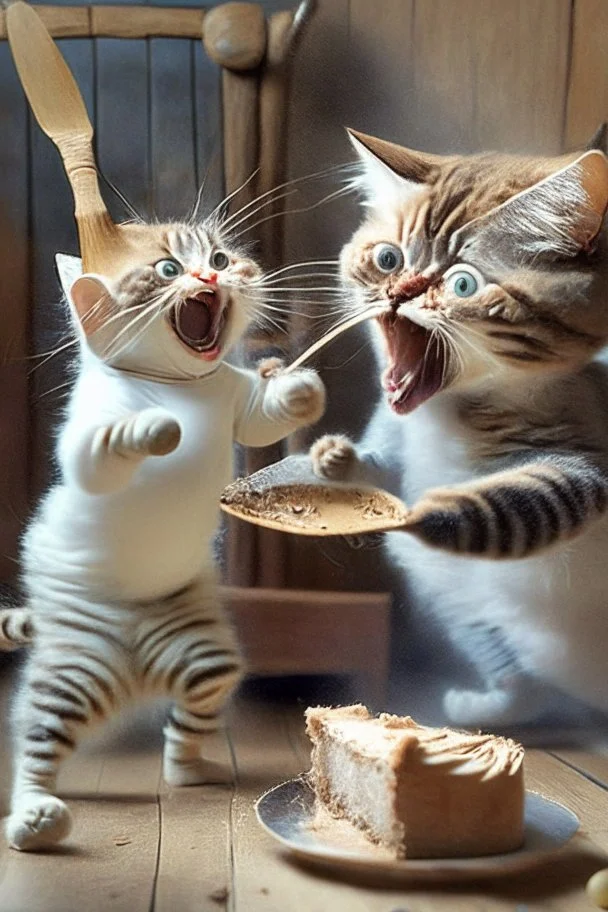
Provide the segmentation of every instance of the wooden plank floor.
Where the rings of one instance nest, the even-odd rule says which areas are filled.
[[[166,789],[160,777],[160,739],[150,735],[136,748],[124,744],[78,753],[61,773],[60,792],[69,799],[76,825],[67,845],[49,854],[24,855],[0,846],[0,912],[219,912],[405,912],[471,912],[551,910],[590,912],[583,888],[589,875],[608,863],[608,756],[580,749],[526,752],[527,786],[565,803],[581,817],[581,832],[558,858],[531,873],[491,882],[431,889],[420,886],[386,890],[370,884],[340,882],[293,862],[257,824],[253,807],[256,798],[269,786],[301,773],[309,764],[309,749],[302,725],[303,702],[270,700],[249,691],[235,702],[225,735],[215,737],[208,747],[214,758],[235,763],[235,787],[213,786],[180,790]],[[9,782],[8,738],[4,736],[0,745],[0,811],[6,813]],[[0,710],[6,720],[6,696]]]

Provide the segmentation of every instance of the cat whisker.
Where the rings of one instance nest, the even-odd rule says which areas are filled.
[[[64,381],[51,389],[45,391],[38,396],[36,401],[39,402],[44,399],[63,389],[67,390],[71,388],[73,384],[73,380],[71,377],[68,381]]]
[[[229,202],[249,184],[257,175],[260,169],[256,168],[247,178],[245,181],[223,199],[211,212],[208,220],[211,221],[221,218],[220,213],[225,210]]]
[[[368,348],[370,344],[369,340],[365,340],[359,348],[344,361],[338,365],[333,365],[329,366],[325,365],[323,368],[324,371],[331,370],[341,370],[351,363],[354,359],[358,357],[364,349]]]
[[[28,357],[33,358],[44,357],[44,360],[32,367],[28,374],[29,377],[36,371],[43,367],[56,356],[65,351],[78,344],[79,339],[75,338],[49,352],[39,355],[33,355]]]
[[[311,174],[288,180],[265,192],[246,204],[239,210],[227,218],[222,224],[230,231],[237,226],[229,224],[243,215],[245,211],[256,205],[259,201],[275,194],[287,187],[293,187],[309,181],[333,175],[345,171],[351,172],[355,170],[357,166],[352,163],[344,164],[330,167]],[[254,213],[250,213],[247,218],[251,217]],[[272,198],[269,202],[275,201]]]
[[[326,204],[331,201],[346,195],[352,192],[351,188],[347,186],[329,194],[321,200],[309,206],[274,213],[249,225],[244,229],[233,236],[236,240],[243,234],[274,218],[281,216],[285,216],[304,213],[312,211],[321,206]]]
[[[267,325],[272,327],[279,331],[280,333],[285,334],[287,333],[287,329],[286,325],[282,325],[267,314],[258,314],[254,319],[254,323],[262,326]]]
[[[124,205],[129,213],[131,214],[136,222],[140,224],[144,224],[144,219],[127,198],[113,183],[106,175],[97,168],[98,172],[103,181]]]
[[[288,265],[267,273],[263,276],[262,281],[266,279],[273,278],[278,275],[304,266],[316,267],[317,266],[339,266],[339,260],[311,260],[298,262]]]
[[[367,306],[347,315],[345,315],[343,319],[339,320],[327,329],[323,335],[327,335],[328,333],[333,332],[338,329],[344,324],[349,322],[352,319],[364,313],[368,308]]]
[[[292,308],[281,308],[264,304],[260,305],[261,310],[267,310],[288,316],[298,316],[305,319],[316,320],[325,319],[325,316],[315,315],[302,311],[296,310]]]
[[[149,327],[163,306],[162,301],[163,297],[171,297],[170,293],[164,293],[163,295],[159,295],[150,302],[146,302],[145,306],[121,329],[106,347],[103,353],[103,357],[119,357],[130,343],[134,344],[141,334],[130,340],[118,351],[113,350],[118,340],[127,333],[143,319],[152,314],[151,320],[145,324],[144,330]],[[125,317],[129,312],[124,311],[119,315],[114,315]]]
[[[257,287],[263,288],[284,287],[290,288],[284,284],[286,283],[295,281],[310,280],[315,280],[321,278],[329,278],[334,279],[338,278],[337,273],[325,272],[308,273],[307,275],[306,273],[287,276],[268,281],[263,281],[256,283]]]
[[[254,302],[255,307],[262,309],[269,309],[281,313],[300,316],[306,319],[317,321],[322,321],[337,315],[350,317],[353,313],[342,306],[333,307],[328,309],[324,307],[322,313],[303,312],[294,309],[300,305],[316,305],[321,302],[304,298],[288,298],[288,299],[269,297],[264,296],[262,299],[257,295],[248,295],[242,292],[242,296]],[[272,305],[282,305],[278,307]]]
[[[268,286],[272,294],[283,294],[288,295],[293,292],[303,291],[306,292],[328,292],[342,294],[339,288],[335,286],[304,286],[284,287]],[[263,287],[259,290],[264,291]]]
[[[129,346],[135,346],[140,338],[145,334],[158,316],[159,308],[155,305],[148,308],[141,314],[120,331],[120,332],[106,349],[103,356],[118,359],[126,351]],[[132,338],[127,338],[124,344],[117,351],[112,348],[120,336],[121,336],[129,330],[132,330],[136,323],[148,316],[150,317]]]
[[[55,348],[51,349],[48,349],[42,352],[39,352],[28,355],[22,356],[19,360],[27,361],[40,359],[54,354],[56,350]],[[66,344],[69,340],[69,344],[73,344],[78,340],[71,337],[71,334],[65,333],[57,340],[57,345]],[[67,340],[65,344],[63,340]]]
[[[298,192],[297,188],[286,191],[259,204],[252,212],[248,213],[234,224],[228,224],[234,217],[234,216],[222,223],[222,230],[232,237],[234,230],[249,219],[254,217],[257,213],[267,206],[293,195]],[[243,206],[243,209],[248,208]],[[240,236],[237,233],[236,237]],[[262,197],[257,198],[261,199]]]
[[[475,343],[471,337],[471,335],[477,335],[483,339],[482,335],[474,332],[470,333],[464,331],[454,323],[448,323],[445,328],[448,334],[455,337],[472,351],[487,361],[488,357],[488,352],[483,346],[477,345]]]
[[[193,226],[196,222],[197,217],[205,187],[209,168],[207,171],[201,183],[197,193],[193,207],[186,220],[188,225]]]

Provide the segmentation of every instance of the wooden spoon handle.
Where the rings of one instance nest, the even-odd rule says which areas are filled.
[[[342,323],[338,326],[331,330],[313,344],[295,359],[283,372],[285,374],[291,372],[299,367],[319,350],[347,330],[360,323],[379,315],[385,309],[380,306],[376,306]]]

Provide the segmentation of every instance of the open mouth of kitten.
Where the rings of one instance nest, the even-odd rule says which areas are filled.
[[[383,384],[389,395],[390,406],[397,414],[408,414],[430,398],[444,386],[446,370],[445,354],[437,336],[427,329],[407,317],[398,315],[394,312],[382,314],[377,318],[382,328],[387,341],[389,356],[389,366],[383,377]]]
[[[214,360],[219,354],[221,350],[221,335],[226,323],[227,311],[218,292],[211,289],[207,289],[187,298],[172,308],[170,315],[170,322],[177,337],[190,351],[195,353],[205,360]]]

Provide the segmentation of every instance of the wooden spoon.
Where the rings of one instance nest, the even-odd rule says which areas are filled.
[[[326,536],[337,535],[348,536],[399,529],[407,525],[409,510],[400,499],[377,487],[361,484],[329,482],[314,475],[309,455],[298,455],[288,457],[245,478],[238,479],[224,490],[220,503],[221,509],[227,513],[260,526],[301,535]]]
[[[93,130],[82,96],[67,64],[43,23],[33,8],[20,0],[6,8],[6,21],[9,44],[22,85],[38,124],[59,149],[74,196],[76,217],[84,271],[96,271],[110,276],[118,272],[126,260],[137,260],[138,226],[121,226],[114,224],[101,196],[92,144]]]

